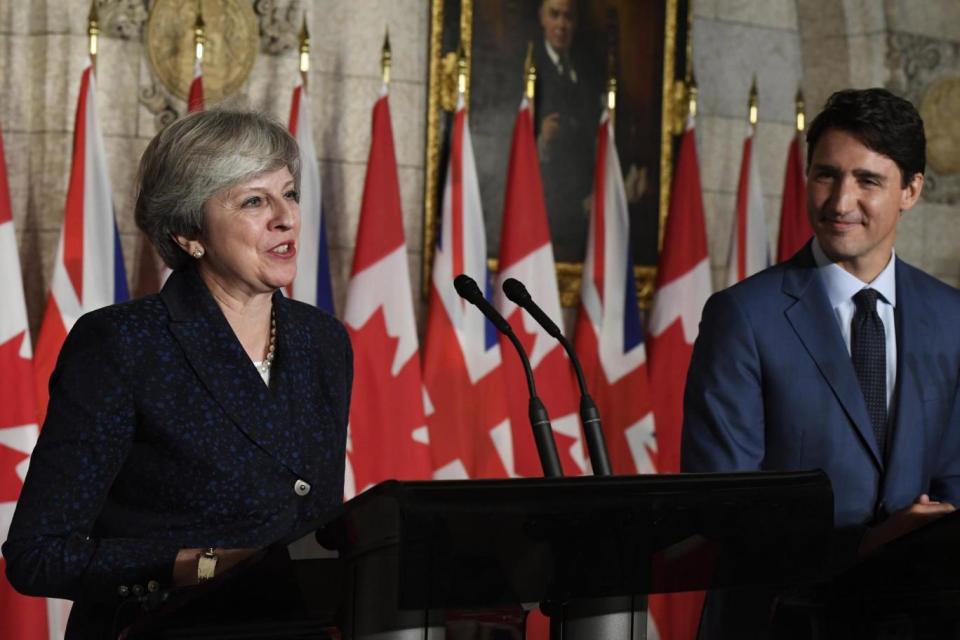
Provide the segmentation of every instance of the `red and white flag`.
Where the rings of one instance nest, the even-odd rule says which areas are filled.
[[[575,345],[590,392],[599,410],[613,470],[618,474],[652,473],[654,469],[652,457],[656,454],[653,410],[643,329],[640,319],[630,242],[628,206],[609,112],[605,112],[598,128],[592,207],[581,288],[581,302],[577,319]]]
[[[300,194],[301,229],[297,255],[297,275],[288,292],[293,298],[318,307],[333,315],[334,311],[325,226],[322,207],[322,192],[319,168],[313,138],[308,94],[304,85],[300,84],[293,91],[288,129],[299,145],[301,165]]]
[[[454,118],[449,161],[444,185],[440,231],[433,262],[424,353],[424,378],[425,404],[436,478],[441,479],[513,476],[513,442],[501,366],[501,351],[496,330],[477,309],[459,297],[453,286],[453,278],[463,272],[477,281],[489,300],[490,289],[484,224],[477,176],[466,111],[461,94]]]
[[[529,355],[539,395],[549,413],[564,475],[582,475],[587,469],[578,414],[579,394],[568,358],[559,342],[544,331],[528,313],[506,298],[501,289],[502,282],[510,277],[521,281],[544,312],[559,325],[562,317],[552,248],[529,102],[524,98],[516,118],[508,167],[499,257],[499,267],[494,294],[497,310],[505,317]],[[509,474],[530,477],[542,475],[542,470],[528,421],[529,394],[524,384],[506,384],[511,430],[513,461],[505,460]],[[505,357],[502,366],[504,380],[519,382],[525,376],[519,359],[507,352],[513,348],[505,336],[500,336],[501,351],[511,357]]]
[[[18,497],[27,469],[29,456],[38,437],[38,422],[34,388],[31,344],[18,251],[11,208],[2,137],[0,135],[0,299],[4,302],[0,307],[0,543],[6,540]],[[46,640],[48,636],[46,604],[43,599],[23,596],[15,592],[5,578],[5,561],[0,555],[0,637],[11,640]]]
[[[650,379],[653,388],[657,440],[656,470],[662,473],[677,473],[680,467],[680,443],[683,415],[683,396],[688,369],[703,307],[712,290],[694,127],[692,117],[681,140],[677,164],[672,183],[668,213],[649,320]],[[696,637],[703,597],[700,592],[650,597],[651,618],[659,630],[659,637],[668,640],[691,640]]]
[[[188,97],[188,112],[190,113],[204,110],[203,80],[202,71],[202,59],[196,58],[194,64],[194,73],[192,81],[190,85]]]
[[[766,224],[762,191],[759,178],[754,147],[755,127],[750,124],[750,130],[744,141],[737,195],[737,202],[727,267],[726,285],[730,286],[770,266],[769,239]]]
[[[415,319],[388,97],[385,88],[373,108],[372,136],[355,250],[344,315],[354,350],[354,380],[350,416],[345,494],[348,499],[378,482],[388,479],[429,479],[431,471],[429,443],[424,417],[422,384]]]
[[[93,69],[88,66],[82,75],[76,114],[71,171],[65,206],[63,227],[60,236],[47,303],[36,347],[35,363],[37,386],[37,398],[41,421],[45,415],[48,396],[47,385],[64,339],[81,314],[128,299],[127,282],[115,219],[103,141],[96,113]]]
[[[777,261],[784,262],[797,252],[814,235],[807,214],[807,208],[804,169],[801,154],[801,135],[797,133],[789,146],[786,166],[782,199]]]

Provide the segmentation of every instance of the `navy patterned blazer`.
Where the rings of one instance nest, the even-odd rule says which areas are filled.
[[[49,408],[3,551],[10,582],[22,593],[77,600],[69,625],[73,630],[103,628],[95,619],[111,616],[126,592],[154,580],[163,588],[170,586],[175,555],[182,548],[256,548],[277,540],[328,514],[342,502],[347,421],[352,379],[352,353],[345,329],[337,320],[314,307],[273,294],[277,330],[276,353],[268,389],[194,268],[173,272],[160,294],[105,308],[81,317],[68,336],[51,379]]]

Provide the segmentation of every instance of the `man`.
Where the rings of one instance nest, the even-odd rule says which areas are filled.
[[[916,204],[924,184],[925,142],[922,120],[912,104],[881,89],[835,92],[808,130],[808,215],[816,237],[791,259],[713,296],[705,307],[686,385],[681,461],[683,471],[825,470],[833,486],[838,561],[843,565],[872,552],[886,542],[952,511],[960,496],[960,405],[957,401],[960,364],[960,293],[897,258],[893,249],[902,213]],[[762,626],[770,601],[712,593],[701,626],[701,634],[726,636]]]
[[[538,15],[544,37],[534,46],[534,61],[537,71],[536,112],[538,119],[538,145],[546,201],[556,258],[561,261],[582,261],[588,215],[589,197],[592,189],[594,154],[594,140],[599,122],[602,95],[601,76],[573,46],[578,17],[575,0],[542,0]]]

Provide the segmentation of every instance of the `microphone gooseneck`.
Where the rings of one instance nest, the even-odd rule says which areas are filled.
[[[537,395],[533,373],[529,360],[519,340],[508,323],[486,299],[475,280],[465,274],[460,274],[454,278],[454,287],[460,297],[476,307],[496,328],[510,340],[517,352],[523,365],[530,398],[528,409],[528,414],[543,472],[545,477],[559,477],[563,475],[548,414],[542,402]]]
[[[574,368],[581,395],[579,410],[592,468],[595,475],[611,475],[612,472],[605,443],[598,408],[589,393],[581,365],[571,344],[553,321],[536,303],[524,285],[514,278],[507,278],[501,286],[507,298],[528,312],[545,331],[560,342],[567,354]]]

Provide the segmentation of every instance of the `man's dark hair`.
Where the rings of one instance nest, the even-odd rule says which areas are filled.
[[[912,103],[884,89],[874,88],[862,90],[849,89],[836,92],[829,98],[823,110],[813,120],[806,135],[808,168],[817,143],[826,131],[836,129],[850,134],[868,148],[893,160],[901,171],[902,187],[906,187],[917,173],[923,174],[925,167],[925,138],[923,121]]]

